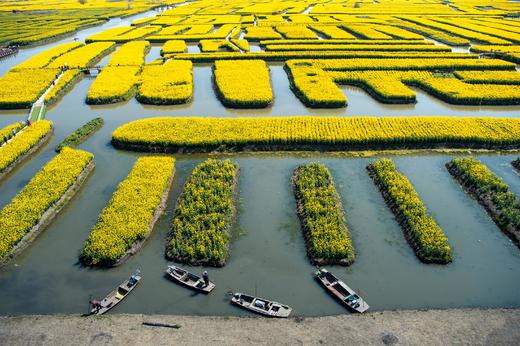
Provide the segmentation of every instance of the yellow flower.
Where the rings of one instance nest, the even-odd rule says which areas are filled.
[[[20,242],[31,228],[37,224],[44,213],[58,201],[69,188],[72,185],[76,182],[81,173],[93,158],[93,155],[87,152],[66,147],[53,159],[43,167],[0,213],[0,260],[5,260],[9,255],[18,242]],[[36,122],[32,127],[41,122]]]
[[[82,260],[89,265],[111,265],[119,259],[138,241],[147,237],[152,230],[150,225],[159,208],[164,194],[168,192],[170,179],[172,178],[175,159],[163,156],[158,157],[148,156],[139,158],[127,178],[119,184],[118,188],[107,205],[102,212],[97,223],[92,230],[85,244],[82,255]]]

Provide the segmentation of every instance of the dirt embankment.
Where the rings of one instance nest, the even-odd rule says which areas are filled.
[[[224,345],[264,344],[269,345],[309,345],[322,344],[345,345],[447,345],[454,344],[477,345],[520,345],[520,309],[497,309],[491,310],[469,309],[414,311],[394,311],[370,313],[362,315],[346,315],[310,318],[293,318],[285,320],[261,318],[246,318],[145,315],[108,315],[100,318],[72,316],[38,316],[0,317],[0,344],[5,345],[197,345],[205,344]],[[181,326],[179,329],[144,326],[143,321]]]

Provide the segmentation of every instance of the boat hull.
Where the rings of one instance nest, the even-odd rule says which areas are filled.
[[[190,273],[183,269],[179,267],[173,266],[169,266],[166,271],[166,275],[173,281],[183,286],[191,289],[201,293],[207,294],[211,292],[216,286],[211,280],[207,286],[202,286],[193,282],[192,280],[186,281],[183,280],[182,276],[177,275],[177,270],[185,272],[185,273],[197,278],[201,283],[203,282],[201,278],[194,274]]]
[[[324,289],[341,303],[345,307],[349,310],[353,312],[363,313],[369,309],[369,305],[360,297],[356,293],[356,292],[349,287],[342,281],[338,279],[330,273],[324,269],[319,269],[321,270],[315,273],[315,279],[321,284]],[[356,304],[349,304],[347,301],[347,297],[351,295],[355,295],[357,297]],[[336,280],[327,280],[333,278]]]
[[[231,300],[232,303],[242,308],[247,310],[261,315],[267,317],[284,318],[288,318],[292,311],[292,308],[286,305],[276,302],[261,298],[251,296],[240,293],[235,293]],[[261,303],[256,306],[255,302]]]

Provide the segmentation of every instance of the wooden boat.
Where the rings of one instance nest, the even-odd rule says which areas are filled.
[[[320,269],[315,272],[315,278],[332,294],[345,306],[353,311],[362,313],[369,309],[369,305],[353,290],[342,281],[332,274],[325,269]]]
[[[235,293],[232,298],[231,302],[243,308],[251,311],[265,316],[272,317],[287,318],[292,311],[291,307],[272,301],[265,299],[252,296],[242,293]]]
[[[203,278],[199,276],[181,268],[173,265],[169,265],[166,271],[170,278],[179,283],[185,286],[195,290],[206,294],[210,292],[215,288],[215,284],[209,280],[209,285],[206,285]]]
[[[125,298],[137,285],[141,281],[141,277],[138,270],[126,280],[120,285],[112,291],[98,304],[92,304],[94,305],[91,309],[90,314],[97,315],[101,315],[109,311]]]

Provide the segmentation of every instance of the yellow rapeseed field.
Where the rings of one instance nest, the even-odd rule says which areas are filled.
[[[60,199],[63,195],[77,180],[81,173],[93,158],[93,155],[87,152],[68,148],[64,148],[59,154],[42,168],[0,213],[0,261],[4,261],[11,253],[13,249],[24,237],[29,230],[39,222],[43,214]]]
[[[430,146],[463,147],[477,146],[481,147],[520,146],[520,119],[508,118],[402,117],[281,117],[259,118],[213,118],[191,117],[170,117],[166,118],[151,118],[134,121],[117,128],[112,135],[113,144],[121,146],[136,145],[148,147],[177,149],[178,148],[214,148],[222,145],[241,147],[252,145],[296,148],[320,145],[339,149],[360,148],[365,149],[375,146],[383,148],[402,147],[424,147]]]
[[[173,174],[175,160],[170,157],[160,156],[154,157],[148,156],[139,158],[127,178],[119,184],[118,188],[101,214],[97,223],[92,230],[90,235],[85,244],[82,254],[82,261],[89,265],[112,265],[118,260],[138,241],[144,240],[151,231],[150,225],[160,205],[164,194],[168,192],[169,182]]]
[[[214,71],[216,86],[218,90],[218,94],[224,105],[235,108],[260,108],[268,106],[273,100],[273,96],[270,79],[269,70],[265,62],[261,60],[245,60],[241,61],[227,60],[216,61]]]

